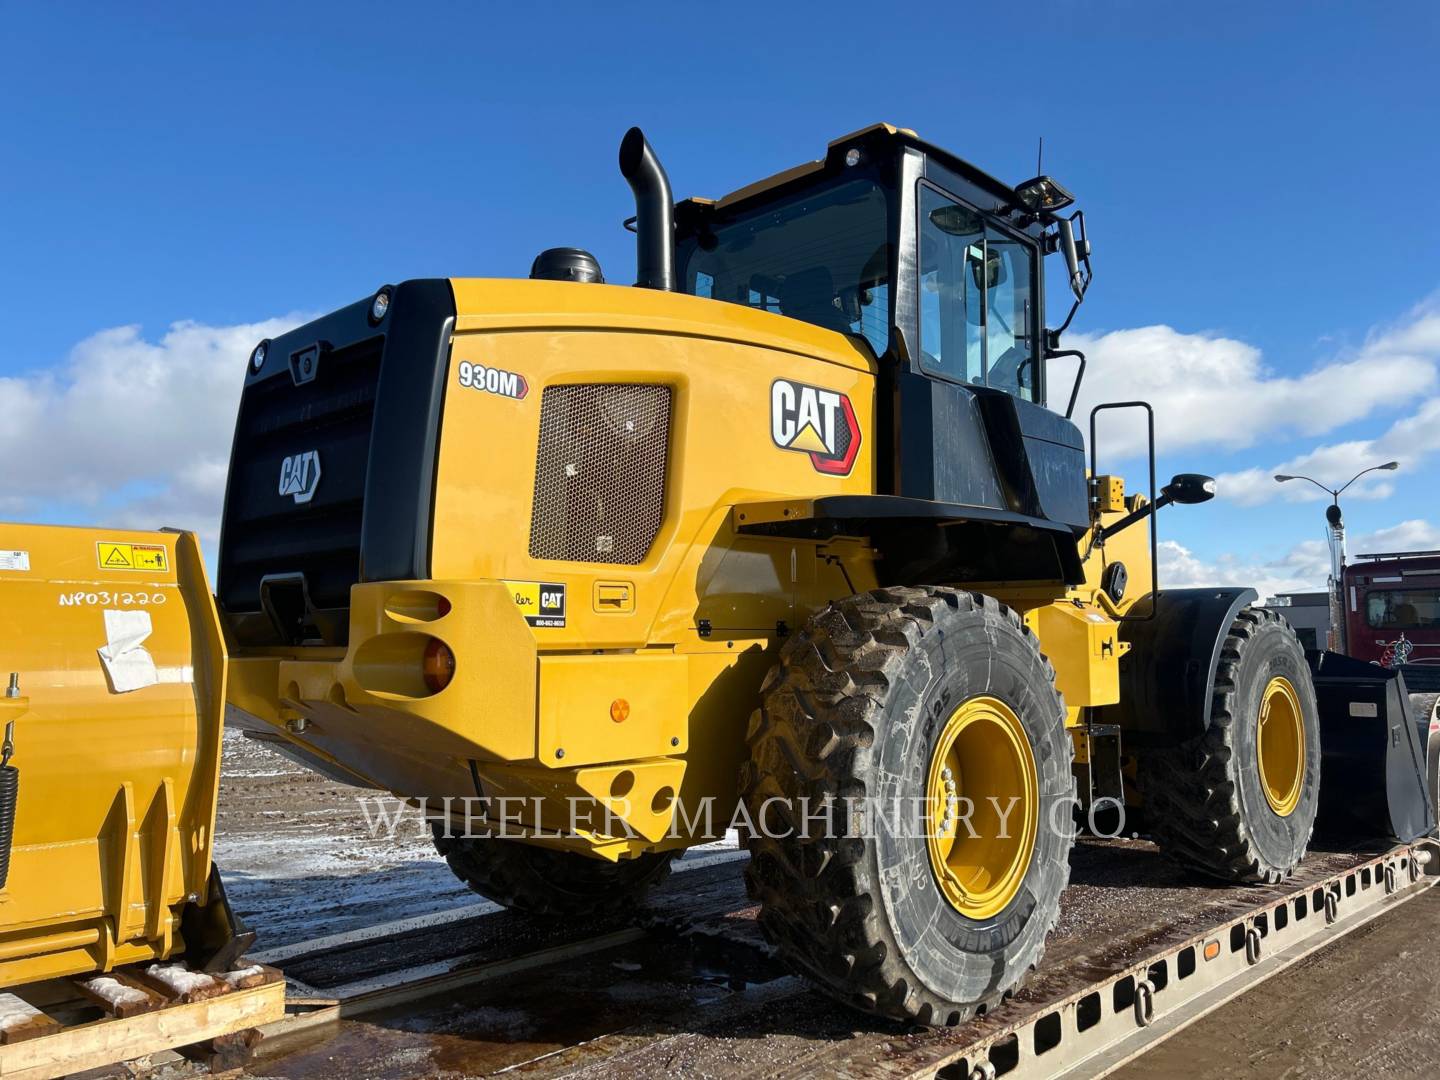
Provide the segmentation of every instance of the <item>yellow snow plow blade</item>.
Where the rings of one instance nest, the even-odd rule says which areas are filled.
[[[197,541],[193,534],[0,524],[0,720],[9,729],[0,783],[0,987],[109,968],[119,964],[166,957],[186,946],[182,922],[199,938],[224,898],[211,866],[224,702],[225,650]]]

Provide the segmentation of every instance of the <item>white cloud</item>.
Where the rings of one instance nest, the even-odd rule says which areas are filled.
[[[151,528],[167,525],[195,529],[210,546],[215,542],[235,418],[247,357],[257,340],[278,335],[304,320],[298,315],[251,324],[215,327],[192,322],[175,322],[157,342],[146,341],[137,325],[104,330],[79,343],[59,369],[0,379],[0,460],[7,461],[3,509],[8,516],[33,517],[43,506],[68,505],[93,512],[107,524]]]
[[[1348,545],[1351,551],[1356,554],[1427,550],[1440,550],[1440,527],[1421,519],[1412,519],[1361,537]]]
[[[1143,399],[1154,405],[1159,448],[1167,451],[1206,446],[1235,450],[1287,436],[1320,435],[1429,392],[1436,384],[1440,344],[1440,298],[1431,297],[1394,325],[1373,330],[1362,346],[1295,377],[1278,375],[1264,367],[1259,349],[1240,341],[1208,333],[1184,333],[1163,325],[1115,331],[1100,336],[1072,335],[1066,341],[1087,353],[1089,366],[1076,416],[1084,417],[1095,402]],[[1115,459],[1144,452],[1144,429],[1132,419],[1101,419],[1101,455]]]
[[[1378,472],[1365,475],[1346,491],[1346,499],[1383,499],[1394,493],[1391,478],[1402,472],[1428,472],[1427,458],[1440,450],[1440,396],[1426,399],[1412,414],[1396,422],[1380,437],[1325,445],[1267,469],[1255,468],[1217,475],[1217,496],[1245,505],[1255,505],[1279,498],[1297,502],[1329,498],[1318,487],[1301,479],[1278,485],[1273,474],[1305,475],[1338,486],[1363,469],[1393,460],[1400,462],[1399,472]]]
[[[1218,586],[1247,586],[1255,588],[1263,599],[1282,592],[1323,590],[1329,571],[1329,554],[1324,540],[1301,541],[1278,558],[1267,560],[1232,554],[1223,555],[1212,561],[1201,560],[1189,549],[1172,539],[1159,542],[1161,586],[1172,588]],[[1440,549],[1440,527],[1422,519],[1412,519],[1350,540],[1347,545],[1352,555],[1385,552]]]

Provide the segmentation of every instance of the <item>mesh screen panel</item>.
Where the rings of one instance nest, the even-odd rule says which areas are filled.
[[[543,393],[529,548],[531,557],[633,566],[643,561],[658,532],[663,517],[672,392],[667,386],[636,384],[583,384],[547,387]]]

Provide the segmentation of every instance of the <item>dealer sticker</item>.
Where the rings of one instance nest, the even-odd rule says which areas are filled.
[[[6,570],[13,571],[30,571],[29,551],[24,550],[0,550],[0,571]]]
[[[515,581],[503,581],[510,591],[514,602],[532,628],[560,628],[566,625],[566,586],[562,583]]]

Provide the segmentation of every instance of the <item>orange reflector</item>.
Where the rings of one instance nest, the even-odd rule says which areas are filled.
[[[1203,956],[1206,961],[1210,961],[1216,959],[1220,953],[1220,944],[1218,940],[1213,940],[1206,943],[1203,950]]]
[[[628,717],[630,713],[630,704],[624,699],[615,699],[610,705],[609,711],[611,719],[616,723],[624,722]]]
[[[455,658],[448,645],[432,637],[427,643],[423,655],[422,670],[425,683],[432,693],[438,693],[450,684],[455,671]]]

